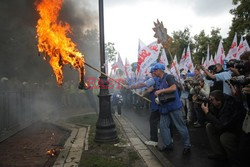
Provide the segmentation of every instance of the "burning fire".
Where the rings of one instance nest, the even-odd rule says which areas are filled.
[[[63,73],[62,69],[64,65],[69,64],[73,67],[78,70],[80,77],[80,81],[81,79],[80,85],[83,81],[85,72],[84,63],[84,55],[79,52],[76,48],[76,44],[72,42],[72,41],[67,35],[72,32],[69,24],[61,22],[63,21],[58,21],[58,16],[62,6],[63,0],[40,0],[35,3],[36,9],[40,16],[39,20],[38,20],[36,28],[37,28],[38,48],[39,53],[41,52],[45,53],[44,57],[45,61],[47,57],[50,57],[49,62],[54,72],[58,84],[62,86],[63,80]]]
[[[56,151],[55,149],[51,149],[47,151],[47,154],[53,157],[54,155],[55,157]]]

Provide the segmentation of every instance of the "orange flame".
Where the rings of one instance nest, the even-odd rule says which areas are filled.
[[[72,42],[70,38],[66,36],[71,32],[70,24],[66,23],[61,22],[63,21],[58,21],[59,12],[62,6],[63,0],[43,0],[35,2],[36,9],[40,16],[36,26],[37,30],[38,46],[38,51],[45,53],[44,59],[46,59],[46,55],[50,58],[49,62],[56,76],[57,84],[61,85],[63,81],[63,73],[62,69],[64,65],[69,64],[73,67],[78,70],[81,79],[85,73],[84,62],[84,56],[76,48],[76,44]]]

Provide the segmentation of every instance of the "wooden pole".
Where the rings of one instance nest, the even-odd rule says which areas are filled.
[[[102,74],[103,75],[107,76],[109,78],[113,81],[121,85],[125,88],[127,87],[123,84],[114,79],[103,72],[96,68],[92,66],[85,62],[84,64],[89,67]],[[133,90],[128,89],[145,100],[149,102],[150,102],[152,101],[147,98],[141,95]]]

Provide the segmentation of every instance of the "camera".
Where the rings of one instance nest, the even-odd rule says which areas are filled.
[[[216,72],[216,65],[210,65],[208,68],[209,72],[210,71]]]
[[[247,77],[242,75],[240,76],[239,76],[235,78],[230,79],[230,83],[233,85],[238,85],[245,86],[249,84],[250,84],[250,77]]]
[[[193,87],[198,86],[200,86],[200,83],[198,82],[193,82],[192,85]]]
[[[199,95],[197,97],[197,102],[200,103],[209,103],[210,102],[209,98]]]
[[[247,66],[249,66],[249,62],[244,62],[240,60],[233,59],[231,60],[226,63],[226,67],[229,68],[236,68],[239,72],[239,73],[243,75],[247,72],[249,71],[249,67]]]

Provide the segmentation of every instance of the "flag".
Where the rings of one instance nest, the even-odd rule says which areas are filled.
[[[238,47],[237,50],[237,54],[236,59],[239,59],[241,54],[243,54],[245,52],[245,48],[243,42],[243,37],[241,36],[240,42]]]
[[[246,39],[243,41],[244,48],[245,46],[245,51],[250,51],[250,48]]]
[[[184,65],[184,69],[187,71],[190,70],[188,71],[193,71],[194,69],[194,68],[191,55],[190,46],[188,45],[187,51],[185,57]]]
[[[237,34],[236,32],[232,43],[229,51],[228,54],[225,59],[228,60],[232,59],[236,59],[237,55]]]
[[[209,57],[210,55],[209,50],[209,46],[208,44],[207,53],[206,59],[204,63],[205,64],[203,64],[205,68],[208,68],[210,65],[210,61]]]
[[[184,65],[186,57],[186,53],[185,55],[186,50],[184,47],[183,52],[180,60],[179,67],[180,69],[184,69]]]
[[[222,42],[223,42],[221,38],[218,48],[217,53],[214,59],[216,63],[218,63],[222,65],[224,65],[225,54]]]
[[[147,46],[140,40],[139,39],[138,55],[137,72],[137,80],[142,79],[143,75],[146,71],[149,66],[157,60],[159,54],[160,46],[160,45],[156,43],[158,42],[154,42]]]
[[[132,69],[130,64],[127,58],[125,58],[125,74],[127,78],[131,78],[132,76]]]
[[[167,67],[169,64],[166,54],[165,50],[163,47],[162,50],[159,63],[160,63],[164,64],[166,68],[167,68]]]
[[[171,65],[170,70],[171,74],[173,75],[177,78],[178,78],[179,72],[179,65],[178,64],[176,54],[174,58],[174,59]]]
[[[118,57],[117,64],[118,68],[122,70],[124,72],[125,72],[125,68],[119,53],[118,52]]]
[[[214,60],[213,55],[211,55],[209,63],[209,67],[210,66],[215,64]]]
[[[116,71],[116,70],[118,67],[117,62],[114,62],[111,66],[111,71],[112,69],[115,73]]]

